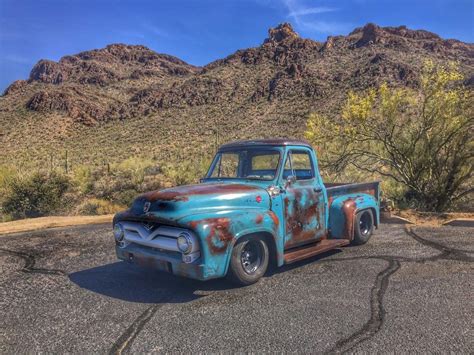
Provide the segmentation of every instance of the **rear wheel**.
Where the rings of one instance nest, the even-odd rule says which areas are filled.
[[[232,280],[234,282],[241,285],[249,285],[258,281],[265,273],[268,267],[269,257],[269,250],[264,240],[257,237],[250,237],[241,240],[233,247],[229,268],[229,276]]]
[[[357,245],[361,245],[367,243],[373,233],[374,225],[374,218],[373,214],[371,210],[364,210],[357,213],[354,224],[354,238],[352,244]]]

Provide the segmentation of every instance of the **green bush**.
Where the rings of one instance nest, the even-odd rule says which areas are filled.
[[[78,206],[75,213],[82,215],[97,215],[112,214],[124,209],[124,205],[119,205],[109,201],[101,199],[92,198],[85,201]]]
[[[73,184],[77,187],[80,193],[84,194],[88,194],[93,190],[94,178],[91,167],[80,165],[73,170],[73,175],[72,180]]]
[[[198,183],[200,178],[204,177],[211,162],[211,158],[205,157],[198,159],[193,159],[193,157],[187,157],[187,158],[177,162],[170,163],[164,166],[163,170],[166,177],[171,181],[173,185],[184,185],[189,184]]]
[[[55,212],[60,209],[62,199],[69,186],[69,181],[67,177],[54,173],[48,175],[40,173],[34,173],[33,175],[23,178],[19,177],[15,177],[9,184],[7,192],[3,202],[3,214],[9,214],[13,219],[35,217],[46,215]]]

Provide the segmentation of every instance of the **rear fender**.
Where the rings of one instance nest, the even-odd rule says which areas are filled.
[[[354,237],[354,225],[356,213],[362,210],[371,209],[373,213],[375,227],[378,227],[379,223],[379,206],[377,200],[372,195],[360,193],[350,194],[337,197],[333,200],[329,210],[329,220],[328,227],[331,238],[339,239],[339,238],[352,240]]]

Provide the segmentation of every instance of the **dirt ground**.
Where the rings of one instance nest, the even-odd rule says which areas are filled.
[[[463,213],[459,212],[445,213],[440,213],[422,212],[411,210],[399,210],[397,211],[393,211],[392,214],[404,218],[417,225],[430,226],[441,226],[442,224],[454,219],[474,219],[474,213]]]
[[[103,215],[99,216],[54,216],[34,218],[20,220],[8,222],[0,223],[0,235],[22,232],[60,227],[106,223],[112,222],[113,215]]]

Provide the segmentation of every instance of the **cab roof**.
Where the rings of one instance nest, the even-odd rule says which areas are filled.
[[[291,145],[298,146],[303,146],[311,148],[311,146],[309,142],[305,140],[292,139],[286,138],[273,138],[269,139],[247,140],[234,141],[223,145],[218,149],[224,149],[240,147],[249,146],[287,146]]]

